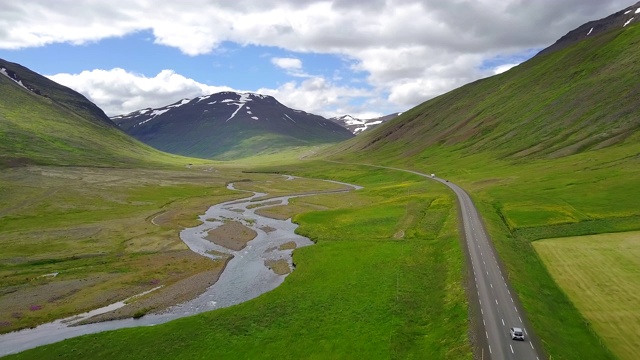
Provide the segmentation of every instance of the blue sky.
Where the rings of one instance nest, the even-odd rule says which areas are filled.
[[[489,0],[442,2],[401,0],[335,1],[304,0],[256,1],[251,0],[225,1],[187,0],[181,2],[157,0],[152,8],[143,0],[111,1],[32,0],[5,4],[0,16],[0,57],[26,66],[82,93],[113,116],[147,107],[160,107],[186,97],[193,97],[224,90],[260,92],[274,96],[288,106],[329,117],[347,114],[367,118],[405,110],[433,97],[479,78],[493,75],[527,59],[572,29],[588,21],[604,17],[629,5],[623,1],[568,0],[549,2],[524,2],[516,0]]]

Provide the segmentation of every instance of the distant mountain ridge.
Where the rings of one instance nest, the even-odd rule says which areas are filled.
[[[335,117],[328,119],[348,129],[355,135],[359,134],[363,132],[374,128],[381,124],[386,122],[400,115],[402,113],[395,113],[376,118],[366,119],[362,119],[356,118],[350,115],[346,115],[338,117]]]
[[[175,103],[154,109],[150,108],[143,109],[124,115],[113,116],[111,119],[126,132],[140,140],[160,150],[178,154],[205,158],[232,159],[267,152],[273,152],[283,148],[308,145],[339,142],[353,136],[348,130],[323,117],[287,107],[271,96],[252,93],[222,92],[189,99],[183,99]]]

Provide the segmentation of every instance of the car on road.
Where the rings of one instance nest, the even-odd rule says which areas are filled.
[[[510,330],[511,339],[514,340],[519,340],[524,341],[524,334],[522,329],[517,327],[511,327]]]

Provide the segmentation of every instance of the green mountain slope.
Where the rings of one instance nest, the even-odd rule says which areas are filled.
[[[347,162],[391,165],[436,174],[459,184],[470,193],[481,212],[513,286],[527,311],[531,324],[541,338],[546,354],[555,359],[611,359],[617,356],[607,346],[607,342],[576,308],[554,281],[531,245],[532,241],[548,238],[640,230],[640,142],[639,85],[637,78],[640,68],[640,26],[632,24],[578,42],[563,49],[539,55],[505,73],[469,84],[421,104],[378,128],[331,148],[324,153],[333,159]]]
[[[0,75],[0,167],[9,167],[32,164],[99,166],[124,165],[141,165],[147,163],[182,163],[189,161],[176,156],[162,153],[135,140],[117,128],[100,109],[81,95],[16,64],[11,64],[10,68],[21,80],[24,85],[37,89],[38,94],[27,89],[8,76]],[[7,62],[1,60],[0,67],[10,69]]]
[[[595,150],[622,143],[640,129],[640,117],[637,113],[640,88],[636,75],[640,69],[639,57],[640,27],[632,26],[583,41],[572,47],[543,56],[537,56],[505,73],[472,83],[426,102],[373,132],[365,134],[344,144],[339,150],[379,152],[396,157],[415,156],[435,145],[464,147],[464,153],[490,152],[498,158],[516,159],[555,158],[590,150]]]

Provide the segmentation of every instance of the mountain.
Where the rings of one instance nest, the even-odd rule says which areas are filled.
[[[600,149],[639,139],[640,118],[637,111],[640,104],[640,84],[636,81],[640,68],[640,26],[628,17],[633,14],[640,18],[640,5],[618,13],[615,23],[620,26],[593,34],[563,49],[553,44],[554,51],[542,51],[536,56],[504,73],[476,81],[430,100],[404,113],[399,117],[336,147],[332,151],[342,154],[365,150],[368,157],[376,152],[384,153],[387,160],[420,156],[436,146],[454,148],[466,154],[485,152],[496,158],[518,160],[541,158],[558,158],[582,152]],[[577,29],[587,29],[584,25]]]
[[[52,100],[53,103],[63,108],[97,124],[110,127],[115,125],[101,109],[79,93],[69,88],[59,84],[19,64],[0,59],[0,74],[12,80],[17,84],[35,94]]]
[[[184,163],[188,161],[169,154],[164,154],[133,139],[118,128],[105,114],[101,109],[80,94],[20,65],[0,59],[0,168],[22,166],[31,164],[93,166],[120,166],[141,165],[155,163]]]
[[[348,130],[320,116],[289,108],[270,96],[251,93],[219,92],[215,94],[180,100],[173,104],[154,109],[149,108],[140,110],[124,115],[112,117],[113,121],[125,131],[136,138],[158,149],[172,153],[205,158],[232,159],[299,146],[339,142],[353,136]]]
[[[556,46],[503,73],[468,84],[425,102],[377,128],[318,153],[335,161],[384,165],[431,173],[461,185],[467,191],[480,211],[512,285],[521,301],[546,353],[563,359],[604,359],[623,358],[624,352],[616,353],[625,334],[612,325],[620,311],[609,306],[594,308],[589,288],[597,285],[583,281],[582,286],[561,288],[549,274],[549,269],[568,269],[572,264],[558,260],[540,260],[543,256],[534,250],[535,240],[599,234],[598,241],[608,242],[607,233],[640,231],[640,112],[640,26],[637,22],[639,5],[617,13],[614,27],[587,35],[592,25],[579,27],[582,39],[568,41],[571,32]],[[604,247],[587,245],[589,240],[583,245],[573,241],[570,258],[575,259],[589,251],[596,272],[616,278],[620,275],[601,265],[610,252]],[[631,246],[622,250],[630,253],[635,248]],[[568,295],[568,289],[580,295]]]
[[[605,18],[589,22],[571,31],[557,41],[552,45],[540,51],[538,55],[542,55],[563,49],[577,43],[590,37],[594,37],[612,30],[623,28],[640,21],[640,2],[639,2]]]
[[[355,135],[374,128],[381,124],[386,122],[400,115],[402,113],[395,113],[376,118],[368,119],[361,119],[355,118],[350,115],[346,115],[338,117],[335,117],[328,119],[348,129]]]

